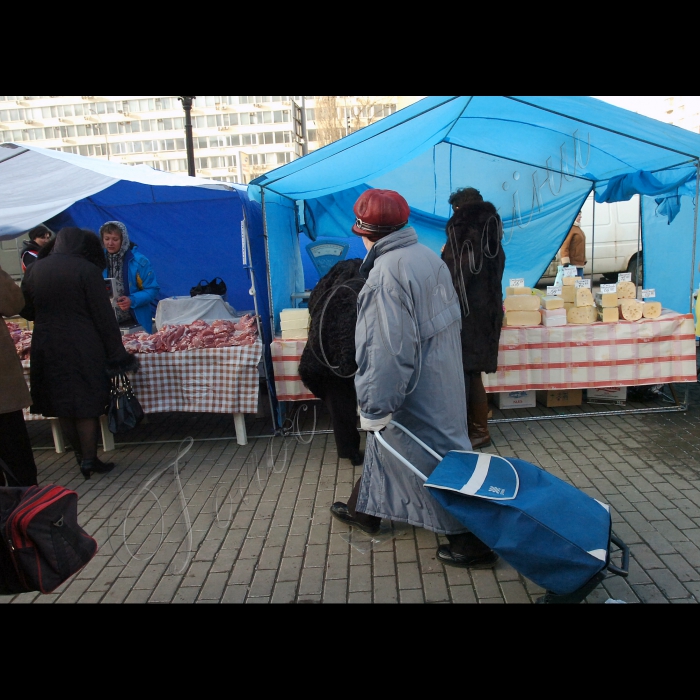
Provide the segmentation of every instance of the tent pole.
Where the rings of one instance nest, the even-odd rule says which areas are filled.
[[[261,204],[263,227],[263,232],[265,245],[266,261],[268,276],[268,288],[270,312],[270,317],[271,329],[270,327],[271,336],[274,340],[275,331],[274,318],[274,307],[270,275],[270,263],[268,230],[266,216],[265,191],[264,187],[260,187],[261,197]]]
[[[642,258],[642,229],[643,221],[642,223],[643,215],[643,196],[640,192],[639,196],[639,213],[638,217],[639,221],[638,228],[638,244],[636,260],[636,271],[635,282],[636,286],[642,287],[644,285],[640,283],[639,272],[640,261]]]
[[[261,212],[263,224],[263,232],[265,248],[266,260],[267,279],[269,300],[270,322],[270,333],[271,341],[274,341],[275,335],[274,305],[272,291],[270,269],[269,238],[266,215],[265,188],[260,186],[261,200]],[[281,430],[282,426],[281,409],[281,402],[278,401],[278,413],[273,410],[272,417],[274,431]],[[268,384],[268,394],[271,388]]]
[[[262,331],[259,313],[256,286],[256,280],[252,260],[252,253],[249,238],[247,219],[244,207],[243,209],[243,219],[241,224],[244,237],[247,255],[247,264],[244,266],[248,269],[251,280],[251,284],[250,293],[253,297],[257,328],[259,336],[263,344],[263,366],[267,387],[268,399],[270,404],[271,416],[273,420],[273,430],[276,430],[274,419],[275,414],[270,387],[270,377],[265,355],[264,338]]]
[[[700,192],[700,160],[696,160],[696,189],[695,196],[694,219],[694,229],[693,244],[691,262],[690,302],[690,313],[693,313],[693,303],[694,281],[695,266],[696,246],[697,235],[698,213],[699,198]]]
[[[596,203],[595,197],[596,191],[596,184],[594,181],[592,190],[593,196],[592,226],[591,256],[591,284],[594,284],[592,282],[595,271],[594,263],[595,259],[595,225]]]

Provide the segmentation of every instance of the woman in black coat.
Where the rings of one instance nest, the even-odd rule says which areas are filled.
[[[502,279],[505,266],[505,254],[502,247],[502,222],[493,204],[484,201],[480,193],[475,188],[463,188],[453,193],[449,201],[453,208],[453,215],[447,225],[447,241],[442,253],[442,258],[450,270],[455,288],[459,296],[462,312],[462,358],[467,399],[468,432],[473,449],[489,446],[491,442],[488,427],[488,402],[480,372],[492,373],[497,369],[498,347],[503,318]]]
[[[25,276],[22,286],[26,303],[21,315],[34,322],[31,350],[30,380],[33,412],[49,417],[58,417],[63,432],[74,448],[82,474],[87,480],[93,472],[103,473],[111,470],[115,464],[101,462],[97,457],[99,419],[108,403],[110,386],[109,376],[138,369],[138,360],[124,349],[115,314],[108,297],[102,272],[106,264],[101,244],[94,232],[77,228],[65,228],[60,230],[48,250],[44,250]]]
[[[351,259],[337,263],[318,283],[309,297],[310,326],[308,339],[299,364],[299,374],[306,387],[326,405],[330,414],[339,457],[349,459],[353,465],[362,464],[363,455],[360,449],[360,436],[357,426],[357,399],[353,377],[358,369],[355,360],[355,328],[357,317],[357,297],[365,281],[358,275],[362,259]]]

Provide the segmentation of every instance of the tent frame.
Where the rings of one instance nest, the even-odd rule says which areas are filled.
[[[591,123],[580,118],[565,114],[513,97],[506,98],[565,118],[580,124],[610,132],[635,141],[676,153],[689,159],[674,165],[656,169],[650,172],[660,172],[695,162],[697,174],[691,263],[690,306],[692,310],[695,269],[695,258],[697,242],[698,208],[700,204],[700,159],[685,151],[663,146],[651,140],[623,133],[609,127]],[[673,385],[669,385],[675,404],[669,407],[637,408],[626,408],[618,410],[571,413],[546,416],[533,416],[497,419],[489,422],[502,423],[536,420],[567,419],[591,416],[623,415],[643,413],[688,411],[689,388],[686,382],[683,400],[679,402]],[[273,339],[274,333],[275,314],[269,263],[267,215],[265,200],[266,188],[293,203],[292,198],[274,189],[273,184],[283,176],[276,177],[272,177],[260,184],[261,201],[266,253],[268,257],[268,275],[270,314]],[[459,118],[449,127],[442,142],[466,150],[553,173],[558,172],[549,167],[509,158],[505,156],[446,141]],[[639,284],[639,268],[643,222],[642,215],[642,195],[640,193],[639,237],[637,255],[637,284]],[[594,195],[600,181],[592,180],[575,173],[570,178],[591,182]],[[593,234],[592,245],[595,241],[595,198],[594,196]],[[461,117],[471,102],[471,98],[460,113]],[[279,429],[275,424],[273,415],[273,425],[276,434]],[[301,406],[306,402],[295,402]],[[594,258],[592,258],[592,275],[593,267]],[[412,118],[421,116],[422,112]],[[562,178],[564,173],[560,171]]]

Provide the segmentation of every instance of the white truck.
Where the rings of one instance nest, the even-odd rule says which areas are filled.
[[[586,235],[586,251],[587,263],[584,269],[585,275],[600,274],[613,281],[617,281],[617,272],[628,272],[632,275],[631,280],[636,283],[639,275],[639,284],[643,282],[643,263],[639,224],[639,198],[636,194],[631,200],[609,204],[595,204],[595,240],[593,236],[593,197],[591,194],[583,205],[581,227]],[[556,276],[559,261],[556,257],[550,264],[542,278],[543,282]]]

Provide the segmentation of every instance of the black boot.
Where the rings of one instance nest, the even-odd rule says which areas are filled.
[[[80,470],[86,480],[89,479],[92,473],[107,473],[114,469],[115,464],[110,462],[106,463],[101,462],[98,457],[91,459],[83,459],[80,468]]]
[[[473,451],[474,450],[492,445],[488,426],[488,403],[469,403],[468,408],[468,432]]]
[[[466,533],[457,535],[446,535],[450,545],[443,545],[438,548],[436,555],[438,560],[449,565],[464,568],[482,569],[494,567],[498,560],[498,555],[472,533]]]

